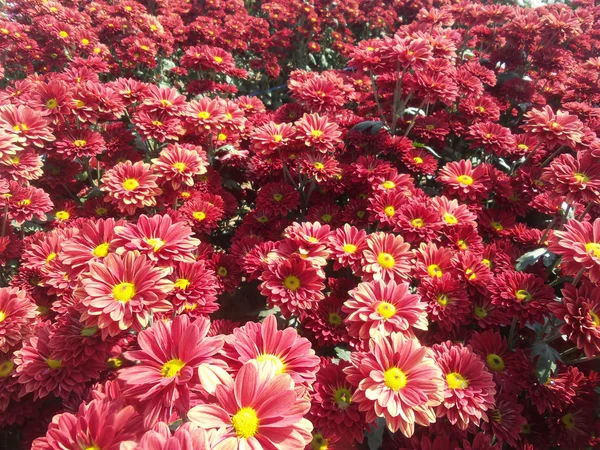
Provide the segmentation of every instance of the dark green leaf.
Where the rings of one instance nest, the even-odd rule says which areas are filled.
[[[556,362],[560,360],[560,353],[546,342],[537,342],[533,344],[531,351],[531,356],[532,360],[537,356],[536,369],[536,375],[541,383],[545,383],[550,376],[556,369],[557,365]]]
[[[517,259],[516,270],[521,271],[527,267],[536,263],[541,257],[547,253],[547,248],[539,248],[534,250],[533,250],[524,254]]]
[[[381,447],[383,439],[383,435],[385,428],[385,419],[381,418],[377,418],[376,427],[371,430],[367,435],[368,446],[370,450],[377,450]]]
[[[338,358],[342,360],[349,361],[350,361],[350,357],[351,351],[343,347],[335,347],[335,352]]]
[[[371,134],[375,134],[377,132],[382,128],[384,124],[380,121],[365,121],[355,125],[351,130],[355,130],[361,132],[365,132],[369,130],[371,130]]]

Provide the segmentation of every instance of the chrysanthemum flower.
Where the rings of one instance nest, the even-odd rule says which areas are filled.
[[[573,147],[580,143],[584,135],[583,130],[583,124],[576,116],[560,110],[555,114],[550,106],[546,105],[543,110],[538,110],[534,108],[525,115],[528,120],[522,128],[538,137],[546,146],[550,150],[557,146],[562,145]]]
[[[179,137],[183,135],[185,131],[182,126],[180,118],[171,116],[163,112],[151,112],[140,110],[132,116],[132,123],[135,125],[138,132],[145,140],[154,139],[161,143],[169,140],[179,140]]]
[[[313,393],[311,399],[312,404],[309,417],[315,428],[323,431],[325,435],[333,438],[336,442],[341,441],[351,444],[353,441],[362,442],[363,438],[365,425],[364,414],[359,411],[357,403],[352,400],[355,389],[346,379],[344,369],[350,366],[349,362],[341,361],[337,364],[324,360],[318,373],[317,378],[313,386]]]
[[[11,347],[15,347],[21,340],[30,334],[36,315],[36,306],[27,295],[27,291],[14,288],[4,287],[0,289],[0,351],[5,353],[10,351]]]
[[[84,365],[65,365],[53,352],[50,346],[51,332],[50,325],[39,327],[34,335],[26,341],[21,349],[15,352],[15,357],[14,361],[19,382],[22,386],[21,396],[32,392],[35,400],[45,397],[50,394],[66,399],[73,393],[80,395],[84,392],[85,384],[99,375],[97,370]]]
[[[115,336],[130,328],[139,331],[147,325],[150,312],[170,311],[172,305],[164,298],[173,288],[173,283],[165,278],[167,270],[155,267],[147,257],[136,252],[127,252],[122,255],[109,254],[100,262],[90,262],[89,271],[81,277],[81,287],[74,293],[81,299],[82,319],[86,323],[86,327],[98,326],[103,336]]]
[[[175,312],[182,313],[189,310],[193,315],[202,315],[207,316],[219,309],[217,302],[217,280],[214,272],[208,269],[205,261],[200,260],[191,263],[185,262],[181,262],[177,264],[169,278],[174,283],[174,288],[169,294],[168,299],[172,302]]]
[[[251,145],[259,152],[265,155],[269,155],[282,148],[290,142],[294,133],[292,124],[282,123],[278,124],[274,122],[269,122],[254,129],[250,137]]]
[[[156,205],[156,197],[162,193],[156,182],[158,176],[152,173],[150,165],[138,160],[134,165],[129,161],[118,164],[104,173],[102,180],[101,190],[107,193],[104,201],[115,204],[121,212],[125,212],[130,215],[133,215],[137,209]]]
[[[490,269],[483,261],[482,257],[472,252],[467,251],[458,253],[456,260],[453,261],[454,267],[458,272],[461,279],[469,285],[476,287],[485,288],[488,286],[493,277],[493,275]]]
[[[7,158],[9,159],[15,156],[18,151],[22,151],[22,148],[18,145],[19,137],[9,132],[8,130],[0,129],[0,158],[6,159]]]
[[[158,158],[152,159],[152,171],[158,175],[160,185],[170,182],[173,189],[178,190],[182,184],[189,186],[194,186],[193,176],[205,174],[207,162],[197,151],[175,144],[169,144],[166,148],[161,151]]]
[[[476,321],[478,326],[483,329],[505,325],[509,322],[504,308],[498,305],[492,303],[488,296],[482,296],[478,296],[472,305],[472,318]]]
[[[63,243],[61,248],[60,261],[66,266],[68,275],[72,279],[76,279],[78,275],[86,270],[90,262],[99,262],[110,253],[115,252],[116,246],[113,242],[115,235],[114,230],[115,226],[124,223],[120,221],[115,222],[115,220],[111,218],[106,219],[100,219],[83,224],[78,233]]]
[[[288,212],[293,211],[298,207],[300,200],[300,196],[297,190],[288,184],[280,182],[275,182],[263,185],[258,192],[256,202],[256,208],[259,209],[264,210],[274,215],[286,216]]]
[[[399,211],[406,202],[407,198],[403,193],[398,190],[389,190],[384,192],[377,192],[374,196],[369,199],[370,203],[367,209],[371,213],[369,219],[374,222],[378,220],[381,225],[387,225],[389,229],[393,229],[397,222],[399,217]]]
[[[407,203],[401,207],[395,225],[394,231],[398,232],[404,237],[406,241],[412,244],[416,244],[420,242],[427,242],[436,239],[442,226],[442,222],[439,219],[439,214],[428,205],[416,200]]]
[[[458,199],[450,200],[444,196],[431,198],[431,202],[432,206],[437,209],[442,221],[445,226],[450,227],[465,225],[467,224],[476,227],[477,225],[476,220],[478,216],[469,210],[467,206],[463,204],[459,204]]]
[[[76,158],[88,157],[95,156],[103,152],[106,148],[104,140],[100,133],[92,131],[87,128],[68,130],[60,135],[53,145],[59,158],[63,159],[72,160]]]
[[[232,292],[240,285],[241,279],[241,271],[238,262],[233,256],[220,252],[215,252],[207,262],[208,267],[212,269],[216,273],[217,285],[219,287],[218,292],[220,295],[223,291]]]
[[[563,200],[570,204],[577,202],[598,202],[600,199],[600,162],[589,153],[583,153],[579,152],[576,158],[569,154],[562,154],[555,158],[544,170],[540,179],[544,182],[548,183],[548,189],[551,199]]]
[[[217,222],[223,219],[224,213],[223,208],[200,198],[196,198],[186,202],[179,210],[179,213],[183,215],[186,219],[188,224],[192,227],[195,232],[201,234],[208,234],[218,226]]]
[[[509,319],[516,317],[519,321],[522,328],[527,323],[543,323],[545,318],[548,314],[548,304],[553,301],[554,295],[554,289],[550,286],[545,284],[544,280],[532,274],[520,272],[512,271],[498,274],[488,288],[491,294],[492,303],[503,306],[507,313]]]
[[[445,273],[441,278],[435,277],[423,279],[418,289],[419,293],[423,299],[428,301],[427,309],[428,315],[432,322],[437,322],[441,330],[449,331],[462,325],[468,321],[468,316],[471,310],[471,304],[464,285],[459,280],[455,279],[451,273]]]
[[[509,394],[498,394],[495,400],[495,406],[489,415],[490,420],[486,423],[482,423],[482,428],[487,431],[493,433],[496,438],[501,442],[505,442],[512,447],[516,447],[520,440],[520,436],[522,428],[526,423],[526,419],[521,415],[524,408],[517,400],[516,396]]]
[[[450,162],[443,167],[439,172],[438,181],[443,184],[446,192],[452,197],[456,196],[462,200],[478,201],[487,198],[489,187],[489,179],[486,171],[483,166],[478,166],[473,168],[470,160],[462,160],[457,162]]]
[[[579,349],[583,350],[588,358],[592,358],[600,353],[600,288],[593,286],[588,282],[583,282],[578,288],[569,283],[566,284],[561,292],[563,297],[562,302],[549,302],[548,307],[554,315],[565,322],[560,329],[561,333],[567,335],[570,340],[576,344]]]
[[[254,360],[260,363],[269,363],[275,366],[278,373],[286,373],[290,375],[296,385],[309,385],[314,382],[320,361],[307,339],[299,336],[295,329],[289,328],[282,330],[277,330],[277,321],[275,316],[270,315],[261,323],[248,322],[245,326],[234,330],[232,336],[227,337],[223,352],[231,370],[235,370],[250,361]]]
[[[324,298],[322,291],[324,287],[324,279],[320,271],[310,263],[298,257],[276,261],[266,267],[260,278],[262,282],[260,286],[260,293],[267,297],[270,307],[278,306],[285,316],[298,315],[302,310],[314,308],[317,303]]]
[[[42,189],[31,186],[21,186],[18,182],[10,181],[9,184],[10,196],[7,202],[9,218],[20,225],[24,222],[32,219],[34,216],[44,221],[47,219],[46,214],[52,210],[54,206],[50,198],[50,195]]]
[[[305,114],[301,119],[296,122],[296,139],[303,142],[306,146],[314,148],[322,153],[331,152],[335,149],[335,146],[341,142],[341,131],[336,123],[329,121],[328,117],[315,114]]]
[[[47,121],[41,114],[41,113],[26,106],[5,105],[0,112],[0,128],[10,134],[17,136],[18,141],[21,145],[26,146],[32,145],[36,147],[43,148],[45,142],[51,142],[55,140],[55,136],[52,133]]]
[[[413,254],[410,249],[410,245],[400,236],[379,232],[370,235],[367,239],[367,244],[368,248],[364,250],[362,263],[363,267],[364,276],[366,280],[381,280],[385,282],[392,280],[399,282],[408,279],[413,259]]]
[[[339,228],[333,231],[329,238],[329,248],[332,254],[335,259],[334,264],[334,270],[339,270],[343,267],[350,267],[356,272],[360,273],[360,263],[363,251],[367,248],[367,236],[366,232],[346,223],[343,228]]]
[[[201,241],[192,236],[192,230],[182,222],[174,222],[169,215],[157,215],[149,217],[141,214],[136,224],[130,223],[116,226],[114,244],[118,255],[130,250],[136,250],[145,255],[159,266],[168,267],[175,261],[194,261],[193,253]]]
[[[207,430],[215,429],[224,431],[211,442],[212,448],[225,448],[233,450],[255,449],[260,450],[276,449],[287,450],[296,450],[304,448],[311,440],[312,423],[302,417],[310,408],[310,403],[297,397],[292,379],[286,374],[274,374],[272,366],[266,366],[248,362],[241,368],[233,382],[216,385],[216,402],[196,406],[187,413],[191,422]]]
[[[330,293],[330,296],[319,302],[316,308],[302,311],[302,327],[306,334],[321,347],[334,346],[349,342],[350,340],[345,324],[346,314],[342,311],[342,307],[344,299]]]
[[[168,421],[173,413],[186,413],[190,407],[190,389],[200,384],[198,368],[201,364],[213,364],[213,358],[222,348],[223,342],[221,337],[206,337],[211,323],[205,318],[200,318],[191,323],[189,316],[178,316],[170,322],[158,321],[150,328],[141,332],[137,338],[140,349],[126,352],[125,357],[133,361],[139,361],[138,365],[121,369],[118,373],[118,378],[124,382],[124,396],[134,399],[143,405],[144,422],[148,427],[153,425],[158,421]]]
[[[415,339],[407,339],[402,333],[394,333],[388,337],[369,340],[369,353],[353,352],[351,356],[352,366],[344,369],[349,383],[356,388],[352,400],[359,404],[359,411],[365,412],[366,423],[374,423],[378,417],[384,417],[389,430],[393,432],[400,430],[402,434],[408,437],[413,436],[415,423],[426,427],[437,419],[434,410],[444,399],[444,383],[441,370],[436,364],[430,350],[422,345]]]
[[[338,162],[333,156],[324,153],[310,152],[305,152],[299,159],[298,163],[300,168],[300,172],[308,177],[308,178],[313,179],[319,183],[322,183],[333,180],[340,176],[341,170]]]
[[[469,344],[475,354],[482,358],[490,372],[494,375],[496,381],[502,381],[506,379],[508,366],[511,360],[511,354],[508,350],[508,343],[506,339],[496,331],[492,330],[488,330],[481,333],[475,332],[469,340]]]
[[[409,293],[408,284],[404,282],[397,284],[393,279],[386,282],[380,280],[360,283],[357,288],[349,292],[351,298],[345,302],[342,310],[348,314],[347,318],[349,334],[364,340],[380,336],[388,336],[393,332],[400,332],[410,337],[414,328],[426,330],[428,325],[425,308],[426,304],[416,295]]]
[[[185,96],[178,93],[176,89],[169,87],[161,87],[151,84],[150,83],[148,90],[142,103],[140,106],[140,110],[151,112],[164,112],[170,116],[178,116],[185,107],[186,103]]]
[[[202,133],[218,131],[222,126],[225,119],[225,111],[219,99],[212,99],[207,97],[203,97],[197,101],[194,100],[189,103],[184,113],[187,121]]]
[[[457,425],[459,429],[466,430],[471,422],[478,427],[481,419],[488,421],[487,411],[494,407],[494,397],[496,390],[491,373],[487,370],[482,360],[468,348],[459,344],[455,345],[449,341],[445,343],[433,345],[437,363],[441,369],[445,379],[444,400],[436,411],[438,416],[442,417],[446,416],[452,425]]]
[[[145,432],[135,448],[138,450],[210,450],[210,442],[212,439],[205,430],[190,422],[184,423],[176,429],[173,434],[167,422],[159,422],[151,429]]]
[[[402,153],[401,160],[411,172],[418,174],[434,175],[438,168],[438,161],[431,153],[424,149],[420,148],[413,148]]]
[[[496,123],[490,122],[480,122],[470,126],[469,133],[470,138],[473,142],[472,146],[477,147],[481,146],[486,150],[498,156],[505,156],[513,146],[514,142],[514,138],[509,128],[504,127]]]

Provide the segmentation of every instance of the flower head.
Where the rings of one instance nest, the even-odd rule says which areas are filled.
[[[142,208],[156,205],[156,197],[162,193],[156,182],[158,177],[152,173],[150,166],[141,161],[132,164],[130,160],[116,165],[111,169],[105,172],[102,178],[101,190],[107,193],[105,201],[115,204],[121,212],[125,212],[130,215],[135,214],[136,210]]]

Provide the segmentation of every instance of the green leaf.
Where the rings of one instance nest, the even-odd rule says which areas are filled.
[[[370,431],[367,435],[367,441],[369,450],[377,450],[381,447],[383,439],[383,435],[385,428],[385,419],[381,418],[377,418],[376,427]]]
[[[338,358],[342,360],[349,361],[350,361],[350,356],[351,352],[350,350],[343,347],[336,346],[335,348],[335,352]]]
[[[179,419],[174,422],[170,424],[169,423],[169,428],[171,431],[175,431],[182,425],[183,421],[180,419]]]
[[[266,309],[261,311],[258,315],[258,318],[261,319],[266,318],[267,316],[276,314],[280,311],[278,307],[275,307],[271,309]]]
[[[545,383],[551,375],[555,371],[557,366],[556,362],[560,360],[560,353],[546,342],[537,342],[533,344],[531,351],[531,357],[532,361],[537,356],[536,371],[536,375],[541,383]]]
[[[517,259],[517,263],[515,267],[517,271],[522,271],[527,267],[534,264],[543,256],[549,251],[545,248],[539,248],[534,250],[533,250],[522,255]]]
[[[375,134],[384,126],[383,122],[379,121],[364,121],[353,126],[351,130],[355,130],[361,132],[365,132],[369,130],[370,130],[371,134]]]

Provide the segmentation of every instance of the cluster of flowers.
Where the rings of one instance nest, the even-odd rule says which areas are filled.
[[[599,445],[598,395],[600,382],[593,368],[600,356],[600,49],[600,8],[585,0],[533,9],[468,2],[393,2],[270,2],[255,10],[239,1],[78,2],[41,0],[11,3],[0,26],[0,61],[5,77],[0,97],[0,436],[12,446],[40,450],[419,450],[581,449]]]

